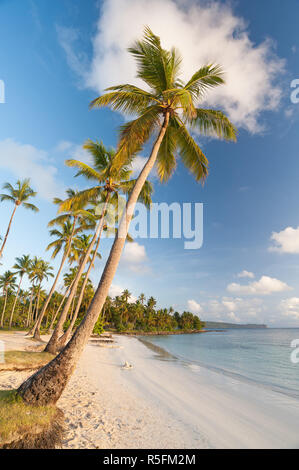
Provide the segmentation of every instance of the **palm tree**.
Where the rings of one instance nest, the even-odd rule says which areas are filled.
[[[13,272],[9,271],[7,271],[1,276],[0,277],[0,288],[3,288],[4,303],[2,311],[0,326],[2,329],[4,325],[4,319],[6,308],[8,293],[9,289],[14,290],[16,286],[15,282],[16,278]]]
[[[45,351],[55,353],[59,346],[59,339],[63,332],[63,326],[67,317],[68,312],[70,307],[74,300],[75,296],[77,292],[78,285],[82,275],[83,270],[82,266],[85,260],[86,255],[89,251],[89,258],[91,254],[89,250],[91,243],[91,239],[92,235],[83,234],[75,238],[72,248],[71,252],[69,257],[71,262],[78,261],[78,269],[74,272],[75,276],[70,291],[68,298],[57,323],[50,339],[47,345]]]
[[[22,257],[18,257],[17,256],[15,265],[12,267],[17,271],[14,273],[20,275],[20,279],[17,292],[15,298],[13,306],[10,317],[9,326],[10,327],[11,327],[13,319],[13,317],[15,309],[18,299],[20,291],[22,281],[25,274],[29,275],[31,268],[31,264],[32,262],[30,258],[30,255],[23,255]]]
[[[145,300],[146,300],[145,294],[143,293],[142,292],[139,296],[139,300],[142,305],[144,305]]]
[[[82,225],[76,228],[76,224],[77,218],[81,215],[83,211],[79,210],[73,211],[73,223],[69,220],[63,223],[60,221],[58,222],[62,229],[54,229],[50,231],[50,236],[56,236],[57,238],[52,242],[48,245],[47,250],[54,248],[52,259],[56,257],[63,247],[63,254],[59,269],[57,273],[52,286],[48,295],[38,318],[32,332],[35,339],[40,339],[40,328],[43,318],[48,306],[54,292],[62,270],[66,260],[68,258],[71,248],[73,238],[79,231],[83,229]],[[50,225],[54,222],[51,220]]]
[[[36,275],[38,271],[39,267],[39,260],[40,259],[35,256],[32,260],[29,274],[28,275],[30,282],[31,282],[29,307],[28,311],[27,318],[26,326],[29,327],[32,321],[33,317],[33,310],[32,310],[35,291],[37,291],[36,285]],[[31,334],[30,330],[27,334],[27,335]]]
[[[76,176],[83,175],[88,179],[97,181],[96,186],[80,192],[68,200],[61,204],[61,210],[68,210],[71,204],[78,203],[85,204],[89,202],[95,205],[100,203],[102,207],[101,213],[98,217],[99,221],[88,249],[81,263],[69,297],[65,305],[55,329],[46,348],[47,352],[54,353],[57,351],[59,343],[59,334],[61,334],[63,325],[75,294],[86,264],[97,239],[99,244],[104,226],[104,218],[107,212],[109,202],[115,206],[118,206],[118,196],[119,192],[128,193],[135,184],[135,180],[129,180],[132,172],[127,165],[115,166],[116,154],[113,149],[107,149],[102,143],[89,141],[85,143],[84,148],[89,151],[93,160],[93,167],[77,160],[68,160],[66,164],[79,170]],[[149,182],[145,182],[139,196],[140,201],[148,205],[151,203],[151,198],[152,186]]]
[[[80,292],[75,311],[72,317],[70,324],[67,329],[67,330],[59,340],[59,348],[66,344],[70,337],[79,313],[80,308],[82,303],[86,287],[89,281],[89,277],[91,269],[94,265],[96,257],[102,258],[98,251],[101,237],[100,233],[94,251],[93,249],[93,254],[86,272],[84,275],[83,283],[80,289]]]
[[[132,85],[122,85],[108,89],[106,93],[92,102],[92,107],[109,106],[114,109],[137,115],[135,119],[123,125],[121,129],[117,158],[119,166],[127,163],[144,145],[148,139],[156,134],[150,155],[138,177],[129,198],[97,290],[86,315],[69,342],[56,358],[21,385],[18,391],[26,403],[44,404],[56,402],[64,389],[88,340],[104,304],[119,263],[136,202],[152,168],[156,162],[161,180],[167,180],[175,168],[176,163],[175,154],[179,154],[182,161],[198,181],[204,180],[208,173],[208,161],[188,130],[194,128],[206,135],[212,135],[229,140],[236,140],[236,129],[221,111],[199,108],[197,103],[203,97],[206,90],[224,83],[221,67],[214,65],[208,65],[200,68],[186,84],[179,78],[181,59],[176,49],[169,51],[162,48],[159,38],[146,28],[143,40],[137,42],[129,49],[137,61],[138,78],[143,80],[150,89],[146,91]]]
[[[30,179],[26,179],[22,180],[18,180],[15,189],[10,183],[6,183],[3,185],[3,189],[7,190],[8,194],[0,194],[0,200],[3,201],[7,200],[13,203],[14,207],[9,223],[2,245],[0,249],[0,257],[2,256],[3,252],[8,236],[15,213],[18,206],[22,205],[26,208],[36,212],[39,210],[36,206],[32,204],[27,202],[30,198],[35,197],[37,193],[30,187]]]
[[[54,277],[53,272],[52,274],[53,268],[48,262],[47,262],[42,259],[36,259],[35,257],[35,273],[33,279],[36,281],[37,285],[37,295],[35,311],[35,318],[38,318],[39,305],[41,293],[41,285],[44,280],[49,280],[49,277]],[[39,336],[35,339],[40,339]]]

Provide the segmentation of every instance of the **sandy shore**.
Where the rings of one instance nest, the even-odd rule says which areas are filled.
[[[86,348],[78,366],[58,404],[65,414],[68,431],[65,438],[64,448],[240,448],[299,448],[298,432],[299,412],[298,401],[277,393],[255,387],[204,369],[185,367],[170,359],[158,360],[156,354],[135,338],[117,336],[115,347],[105,347],[89,344]],[[23,372],[12,373],[3,371],[0,375],[0,385],[2,389],[15,388],[30,374]],[[13,339],[11,334],[6,346],[11,349],[11,341],[21,349],[28,345],[28,339],[23,338],[19,332]],[[121,367],[127,361],[133,365],[133,369],[124,371]],[[0,332],[0,340],[5,339]]]

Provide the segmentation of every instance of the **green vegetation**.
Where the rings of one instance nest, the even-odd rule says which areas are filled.
[[[0,391],[0,447],[5,447],[14,442],[16,443],[23,439],[24,440],[23,444],[16,445],[10,445],[13,447],[26,447],[26,438],[30,441],[33,437],[37,438],[39,436],[44,435],[49,433],[49,429],[53,426],[58,413],[57,408],[50,405],[46,406],[32,407],[25,404],[21,398],[17,395],[16,391],[12,390],[10,391]]]
[[[209,165],[208,159],[194,138],[198,134],[236,142],[237,130],[222,111],[198,107],[204,102],[206,93],[224,83],[224,73],[219,65],[209,63],[198,68],[199,64],[195,64],[194,74],[187,81],[183,81],[182,58],[175,47],[168,50],[163,48],[159,37],[146,26],[142,39],[134,42],[128,50],[136,62],[136,75],[143,89],[127,83],[108,88],[90,104],[91,108],[109,107],[115,111],[121,111],[130,116],[121,127],[116,149],[107,149],[102,142],[88,140],[84,146],[91,156],[92,165],[76,160],[68,160],[65,164],[77,170],[76,176],[84,177],[90,184],[82,191],[68,190],[65,201],[55,197],[54,202],[58,208],[58,216],[49,223],[54,241],[47,248],[53,250],[53,258],[61,251],[62,255],[59,269],[49,293],[45,292],[42,285],[45,279],[53,275],[49,263],[35,256],[29,264],[27,258],[17,260],[17,272],[7,272],[0,281],[3,291],[1,302],[1,326],[29,328],[35,339],[39,339],[39,331],[55,328],[46,347],[47,352],[55,353],[62,348],[60,355],[20,387],[18,392],[27,404],[55,403],[60,397],[92,331],[100,332],[105,325],[121,331],[146,331],[151,332],[200,330],[203,325],[197,317],[189,312],[181,314],[170,309],[156,309],[156,301],[151,296],[145,305],[145,296],[130,304],[128,291],[112,300],[108,296],[126,241],[130,241],[129,228],[136,204],[139,200],[148,208],[151,202],[152,186],[147,180],[155,165],[161,182],[166,182],[174,172],[179,159],[198,182],[204,182],[208,175]],[[28,179],[12,187],[8,182],[4,186],[8,193],[0,195],[1,201],[12,201],[15,205],[0,252],[2,254],[16,209],[18,205],[36,211],[36,207],[26,201],[37,194],[30,188]],[[104,233],[115,235],[109,256],[103,269],[98,287],[94,289],[89,279],[90,270],[94,266],[101,239]],[[146,163],[138,176],[133,178],[133,164],[136,156],[145,151],[148,143],[150,150]],[[111,226],[110,219],[110,205],[118,214],[119,202],[127,198],[123,214]],[[56,291],[56,284],[67,264],[67,272],[64,276],[64,294]],[[21,291],[21,280],[26,274],[30,285],[27,292]],[[16,293],[16,273],[20,277]]]
[[[19,351],[6,351],[4,354],[4,363],[0,363],[0,370],[22,370],[38,368],[46,364],[53,359],[54,355],[44,352]]]
[[[129,291],[125,290],[120,296],[116,296],[114,300],[109,297],[107,297],[104,307],[105,328],[114,329],[119,332],[176,332],[201,330],[205,324],[196,316],[189,312],[184,312],[181,314],[174,312],[173,308],[156,309],[156,301],[152,296],[146,301],[145,295],[141,294],[135,302],[129,302],[131,295]]]

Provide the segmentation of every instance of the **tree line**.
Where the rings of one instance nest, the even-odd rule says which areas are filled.
[[[61,251],[61,263],[52,286],[35,318],[31,333],[35,338],[39,338],[41,326],[51,304],[58,280],[64,265],[72,258],[76,264],[76,274],[69,287],[52,335],[45,350],[57,354],[55,358],[23,383],[17,391],[25,403],[42,405],[56,402],[62,393],[99,318],[104,315],[107,298],[126,241],[130,242],[129,228],[137,200],[150,207],[153,187],[147,178],[155,165],[161,182],[166,182],[175,170],[178,156],[197,182],[203,182],[208,175],[209,162],[194,138],[194,131],[210,137],[212,135],[228,141],[236,141],[237,130],[222,111],[198,107],[207,91],[224,83],[223,72],[219,65],[208,64],[201,67],[186,82],[181,79],[181,56],[175,47],[169,50],[163,48],[159,37],[146,26],[142,40],[136,41],[129,49],[137,64],[137,78],[145,83],[144,89],[128,84],[110,87],[90,104],[91,108],[109,107],[115,111],[120,111],[133,117],[120,127],[117,149],[107,149],[102,142],[88,140],[83,146],[91,155],[93,164],[89,165],[74,159],[65,161],[67,165],[77,170],[76,176],[84,177],[93,185],[82,191],[69,190],[64,200],[56,199],[58,214],[51,224],[61,235],[61,242],[59,251],[52,245],[53,256]],[[107,313],[118,328],[143,326],[144,318],[155,328],[168,325],[170,321],[179,328],[191,322],[190,313],[172,315],[160,309],[151,313],[148,305],[143,309],[135,301],[135,307],[126,302],[120,306],[120,319],[112,316],[120,301],[116,298]],[[111,232],[116,236],[89,306],[78,327],[73,331],[84,295],[84,291],[98,252],[102,235]],[[13,187],[6,187],[9,193],[1,196],[14,202],[14,210],[1,249],[2,255],[16,210],[22,204],[30,210],[29,203],[23,197],[22,182],[18,182],[17,194]],[[144,148],[148,141],[152,146],[148,159],[137,177],[133,179],[132,166],[134,159]],[[109,212],[111,206],[118,209],[119,195],[126,197],[125,210],[117,222],[117,227],[111,226]],[[74,241],[84,237],[90,237],[82,255],[73,252]],[[80,293],[68,329],[63,331],[75,298]],[[138,322],[130,312],[135,309],[141,311]],[[27,186],[26,199],[35,196]],[[85,276],[80,290],[81,275]],[[95,210],[100,203],[101,211]]]

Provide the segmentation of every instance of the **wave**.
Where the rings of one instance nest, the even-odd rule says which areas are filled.
[[[157,360],[170,361],[175,361],[195,373],[199,373],[201,368],[203,368],[207,370],[244,383],[285,395],[292,398],[299,399],[299,390],[272,383],[266,383],[231,370],[205,363],[201,361],[187,359],[179,354],[174,355],[165,348],[157,345],[146,339],[139,337],[138,339],[154,353]]]

